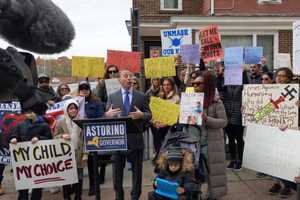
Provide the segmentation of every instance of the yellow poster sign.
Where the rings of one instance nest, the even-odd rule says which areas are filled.
[[[175,59],[175,57],[160,57],[156,58],[150,58],[144,59],[145,77],[148,78],[159,78],[163,77],[176,76]]]
[[[187,87],[185,91],[187,93],[194,93],[194,87]]]
[[[77,56],[73,56],[72,59],[72,76],[75,77],[89,77],[102,78],[104,77],[105,67],[104,58],[98,57],[89,57]]]
[[[168,101],[161,99],[157,97],[151,97],[150,102],[150,109],[152,113],[152,117],[154,121],[160,122],[160,123],[172,126],[172,125],[176,124],[178,119],[180,110],[180,106],[177,104],[172,103]]]

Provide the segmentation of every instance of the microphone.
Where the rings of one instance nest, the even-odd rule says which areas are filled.
[[[15,46],[23,49],[41,54],[50,54],[59,53],[68,49],[71,45],[71,43],[75,36],[75,31],[71,22],[61,9],[54,4],[51,0],[0,0],[0,34],[6,41]]]

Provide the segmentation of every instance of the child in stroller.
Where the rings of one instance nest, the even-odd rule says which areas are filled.
[[[198,153],[199,149],[197,146],[198,142],[194,139],[189,137],[186,133],[182,132],[177,132],[173,133],[169,132],[166,137],[161,149],[157,163],[156,170],[155,170],[158,175],[155,180],[154,185],[154,191],[148,194],[148,200],[168,200],[172,199],[187,200],[198,200],[199,192],[199,186],[195,179],[194,171],[197,166],[198,161],[199,155]]]

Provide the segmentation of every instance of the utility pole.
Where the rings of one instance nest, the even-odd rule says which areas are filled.
[[[131,50],[134,51],[140,52],[141,51],[141,47],[140,28],[140,18],[138,9],[133,7],[131,10]],[[141,71],[140,76],[141,82],[141,86],[140,86],[142,91],[145,91],[145,81],[144,68],[143,59],[141,59]]]

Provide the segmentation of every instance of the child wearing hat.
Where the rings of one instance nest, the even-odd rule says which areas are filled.
[[[167,200],[174,199],[185,200],[189,200],[198,199],[199,187],[194,178],[194,171],[193,156],[191,152],[187,150],[183,149],[179,147],[171,147],[164,153],[160,154],[157,162],[158,170],[158,175],[155,180],[154,185],[154,191],[148,194],[148,200]],[[161,180],[167,184],[165,185],[175,185],[176,189],[175,195],[169,194],[165,194],[162,192],[163,190],[168,191],[164,189],[158,187],[168,187],[166,186],[160,186],[157,180]]]

